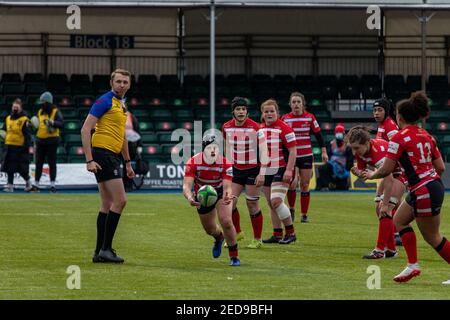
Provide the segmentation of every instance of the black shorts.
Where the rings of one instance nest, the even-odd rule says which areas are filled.
[[[255,185],[255,180],[256,178],[259,173],[259,167],[251,168],[252,169],[241,170],[234,167],[233,168],[233,175],[232,182],[243,186],[248,185]]]
[[[300,169],[312,169],[313,165],[313,156],[311,155],[309,156],[301,157],[297,157],[296,160],[295,166],[299,168]]]
[[[217,203],[223,196],[223,188],[221,187],[222,188],[215,189],[218,195],[217,201],[212,205],[208,207],[204,207],[202,206],[198,209],[197,210],[198,214],[206,214],[212,211],[215,207]],[[196,202],[197,201],[197,195],[195,195]]]
[[[93,147],[92,152],[93,160],[101,166],[102,170],[97,170],[97,173],[94,174],[98,183],[114,179],[122,179],[122,171],[120,167],[122,161],[120,155],[113,152],[109,150],[101,148],[97,148]]]
[[[286,167],[280,167],[275,174],[269,175],[265,175],[264,186],[269,187],[274,182],[282,182],[283,180],[283,176],[286,170]]]
[[[427,217],[439,215],[441,210],[442,205],[444,198],[445,189],[443,184],[440,179],[438,180],[434,180],[419,188],[413,192],[410,192],[405,199],[408,204],[413,208],[415,217]]]

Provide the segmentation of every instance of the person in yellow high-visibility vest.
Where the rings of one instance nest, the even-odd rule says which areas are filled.
[[[14,192],[14,173],[18,172],[25,181],[26,182],[25,191],[30,191],[31,187],[29,171],[29,148],[31,140],[30,124],[29,119],[22,108],[22,102],[20,99],[16,99],[12,104],[11,113],[5,119],[3,128],[6,132],[5,139],[5,149],[3,160],[1,166],[1,170],[7,173],[8,181],[4,188],[4,192]]]
[[[32,187],[31,191],[35,192],[39,192],[40,190],[39,182],[42,175],[43,164],[44,164],[46,157],[49,166],[50,176],[50,192],[56,192],[56,185],[55,185],[57,170],[56,159],[57,161],[57,148],[60,141],[60,130],[63,126],[64,121],[62,115],[57,106],[53,104],[53,95],[49,92],[44,92],[39,98],[38,103],[41,107],[38,112],[37,117],[39,121],[39,124],[36,135],[36,148],[35,152],[36,156],[36,161],[35,182]]]

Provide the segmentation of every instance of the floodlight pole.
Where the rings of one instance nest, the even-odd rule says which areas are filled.
[[[211,129],[215,128],[215,18],[216,20],[215,11],[215,0],[211,0],[210,13],[210,97],[209,101],[210,105],[210,117]]]
[[[426,54],[427,46],[427,24],[435,14],[436,13],[432,13],[430,16],[426,16],[424,10],[421,11],[421,15],[420,17],[416,15],[416,16],[421,24],[421,47],[422,51],[421,62],[421,89],[422,91],[426,91],[426,83],[428,71],[427,68],[427,52]]]

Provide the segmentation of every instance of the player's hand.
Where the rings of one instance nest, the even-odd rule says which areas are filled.
[[[102,170],[102,168],[99,164],[94,161],[93,161],[89,163],[87,163],[86,168],[87,166],[87,171],[91,172],[96,173],[100,170]]]
[[[137,152],[139,155],[142,154],[143,148],[141,147],[137,147]]]
[[[364,181],[369,180],[371,180],[373,175],[374,175],[374,172],[369,170],[365,170],[361,173],[361,177]]]
[[[201,204],[195,200],[194,196],[191,196],[188,200],[188,201],[192,207],[193,206],[196,207],[198,210],[201,206]]]
[[[258,174],[256,178],[255,179],[255,185],[256,187],[260,187],[263,186],[265,179],[264,175]]]
[[[350,170],[352,174],[353,174],[358,177],[359,177],[360,173],[360,170],[355,166],[353,166]]]
[[[329,158],[327,152],[325,151],[323,151],[321,157],[322,155],[322,160],[324,163],[328,162]]]
[[[127,163],[126,166],[126,173],[128,178],[130,178],[130,179],[135,177],[135,173],[133,169],[132,168],[131,163]]]
[[[390,206],[382,203],[380,205],[380,216],[383,217],[392,217],[392,209],[390,209]]]
[[[293,174],[292,170],[286,170],[283,176],[283,182],[285,183],[289,183],[287,184],[291,183],[291,182],[293,178]]]

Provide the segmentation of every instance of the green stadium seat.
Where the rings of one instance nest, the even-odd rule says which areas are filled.
[[[446,146],[444,147],[450,146],[450,135],[446,135],[442,137],[444,138],[440,141],[441,145]]]
[[[191,121],[181,121],[183,122],[178,122],[176,126],[178,128],[180,128],[185,129],[189,131],[193,131],[194,129],[194,123]]]
[[[95,97],[91,95],[75,95],[73,98],[75,104],[78,108],[85,107],[91,107],[95,101]]]
[[[81,123],[78,121],[65,121],[64,124],[64,130],[65,134],[74,133],[79,133],[81,129]]]
[[[160,145],[156,144],[151,144],[147,145],[143,145],[143,151],[142,153],[143,159],[151,163],[161,163],[165,162],[165,158],[162,153],[162,149]]]
[[[149,114],[150,120],[154,121],[156,120],[165,121],[169,121],[173,119],[172,116],[171,112],[168,109],[164,108],[150,108],[149,110]]]
[[[80,107],[82,108],[78,108],[78,114],[79,120],[80,118],[83,122],[89,113],[91,108],[89,107]]]
[[[175,144],[179,142],[177,141],[172,141],[171,137],[172,133],[162,131],[164,132],[157,132],[156,134],[158,138],[158,142],[161,144]]]
[[[41,82],[45,82],[45,81],[44,77],[42,73],[25,73],[23,82],[26,83]]]
[[[142,108],[133,108],[129,110],[131,111],[131,112],[138,120],[139,121],[145,121],[149,119],[149,114],[150,114],[148,109]]]
[[[181,110],[174,109],[173,111],[172,109],[173,118],[178,120],[185,121],[190,121],[194,120],[194,114],[192,110],[190,109],[179,109]]]
[[[66,148],[69,148],[76,145],[80,145],[81,143],[81,135],[79,134],[65,134],[64,137],[64,141]]]
[[[19,73],[3,73],[1,81],[3,83],[20,83],[21,81],[21,77]]]
[[[86,160],[83,149],[81,146],[77,145],[78,146],[72,146],[68,148],[68,162],[73,163],[84,163]]]
[[[75,105],[75,104],[70,95],[54,95],[54,101],[60,108],[65,107],[74,107]]]
[[[65,162],[67,161],[67,157],[66,150],[64,146],[58,146],[57,151],[57,161],[60,162]]]
[[[61,107],[59,109],[63,116],[65,120],[78,120],[79,117],[79,113],[77,109],[72,107]]]
[[[6,95],[21,95],[25,93],[25,85],[20,83],[4,83],[3,86],[3,94]]]
[[[94,94],[95,94],[99,95],[109,91],[111,89],[110,86],[110,75],[93,75],[92,82],[92,87]]]
[[[144,131],[141,135],[142,143],[146,144],[153,143],[159,142],[158,141],[158,136],[154,133],[145,133]]]
[[[158,131],[172,131],[176,129],[177,128],[175,122],[174,122],[162,121],[164,122],[159,122],[155,124],[155,130]]]
[[[154,126],[152,122],[140,121],[139,122],[139,128],[141,132],[153,132],[154,130]]]
[[[25,86],[25,91],[27,95],[32,94],[41,94],[46,91],[47,91],[47,87],[45,83],[43,82],[35,82],[31,83],[27,83]]]

